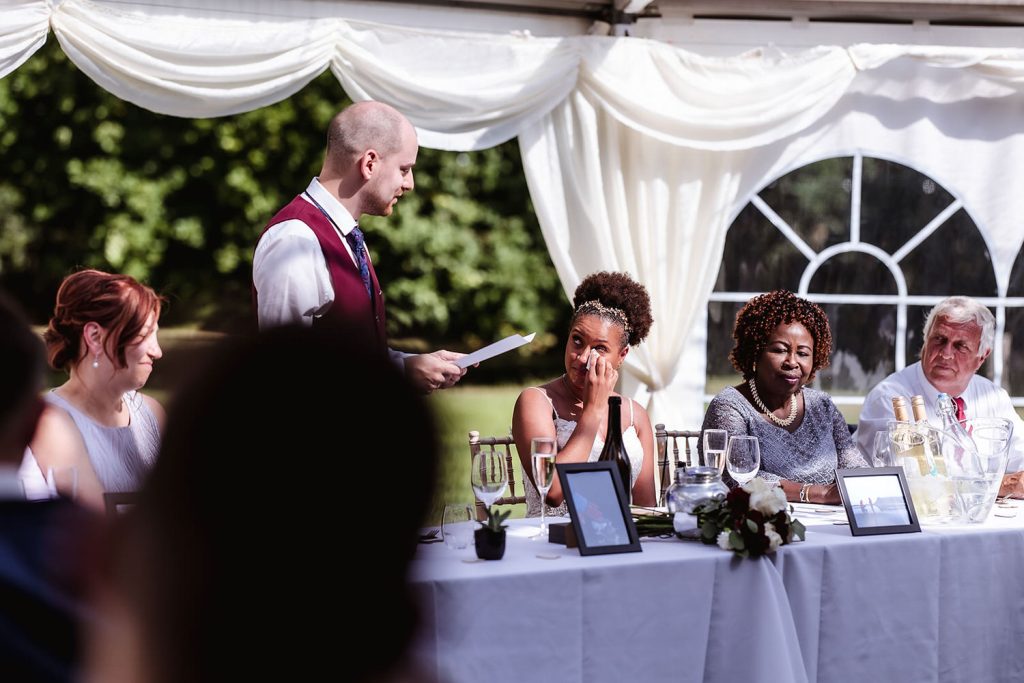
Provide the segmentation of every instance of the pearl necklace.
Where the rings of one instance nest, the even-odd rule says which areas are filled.
[[[766,414],[769,419],[780,427],[786,427],[793,423],[797,415],[797,400],[795,394],[791,396],[790,403],[790,413],[788,417],[784,419],[777,418],[772,411],[763,403],[758,394],[755,381],[752,376],[748,382],[755,405]]]

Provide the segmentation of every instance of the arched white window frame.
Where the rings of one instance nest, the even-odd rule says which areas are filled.
[[[779,232],[787,240],[809,260],[801,276],[797,294],[819,304],[896,305],[896,332],[893,352],[896,371],[907,365],[906,335],[908,306],[933,306],[954,292],[938,295],[909,295],[901,264],[903,259],[961,209],[965,210],[976,226],[978,234],[988,253],[991,249],[984,230],[955,189],[944,185],[911,161],[889,154],[871,151],[856,150],[846,154],[833,153],[794,164],[758,188],[739,204],[730,219],[730,227],[748,203],[753,205]],[[860,218],[862,198],[862,169],[865,156],[906,166],[931,179],[953,198],[951,202],[892,254],[860,239]],[[825,160],[852,156],[849,239],[817,252],[801,238],[791,226],[761,198],[760,193],[774,181],[794,171]],[[835,294],[808,292],[810,284],[816,271],[831,258],[844,253],[862,253],[878,259],[894,277],[897,294]],[[1005,318],[1006,308],[1024,308],[1024,297],[1007,297],[1005,286],[997,279],[997,295],[993,297],[973,297],[993,310],[996,320],[992,359],[993,382],[1002,385]],[[726,292],[712,291],[708,304],[720,302],[743,303],[763,291]],[[859,405],[863,403],[864,395],[833,395],[836,404]],[[1024,396],[1011,396],[1014,406],[1024,406]],[[918,349],[910,349],[911,356],[916,356]],[[705,402],[714,396],[705,392]]]

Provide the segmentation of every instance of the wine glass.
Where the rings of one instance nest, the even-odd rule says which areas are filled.
[[[473,455],[471,469],[471,485],[477,498],[489,509],[494,502],[504,494],[508,480],[508,476],[503,453],[491,450],[482,450]]]
[[[731,477],[741,485],[747,483],[757,475],[760,465],[759,443],[757,437],[746,435],[730,437],[726,454],[726,466]]]
[[[894,462],[891,450],[890,436],[888,430],[881,430],[876,433],[874,438],[870,464],[876,467],[884,467],[891,466]]]
[[[533,538],[546,537],[548,530],[545,517],[546,502],[545,498],[552,485],[555,472],[555,467],[557,447],[556,440],[551,437],[534,437],[531,442],[531,454],[534,482],[541,498],[541,525],[539,533]]]
[[[725,462],[725,452],[727,448],[729,435],[727,430],[721,429],[705,429],[703,433],[703,452],[705,464],[710,467],[715,467],[721,475]]]

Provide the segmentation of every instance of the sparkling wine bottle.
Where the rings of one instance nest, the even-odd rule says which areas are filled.
[[[632,500],[631,483],[631,463],[623,442],[621,428],[621,398],[617,396],[609,396],[608,401],[607,432],[602,450],[598,460],[615,462],[627,497],[630,504]]]

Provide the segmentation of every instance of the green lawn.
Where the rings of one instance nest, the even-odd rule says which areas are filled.
[[[469,460],[468,431],[477,430],[483,436],[501,436],[509,434],[514,403],[523,387],[516,385],[498,385],[494,386],[459,386],[432,394],[427,400],[437,416],[441,441],[441,466],[432,510],[426,523],[439,524],[445,502],[474,502],[474,495],[469,483]],[[526,507],[521,505],[513,513],[513,517],[523,517]]]

